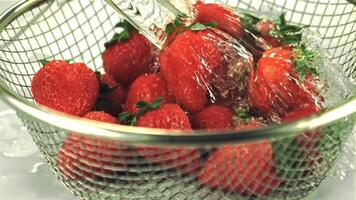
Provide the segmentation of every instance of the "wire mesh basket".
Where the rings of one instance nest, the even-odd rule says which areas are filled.
[[[112,8],[100,0],[92,1],[50,1],[40,0],[38,1],[22,1],[3,14],[0,21],[0,93],[4,100],[16,110],[43,155],[60,181],[77,196],[83,199],[279,199],[300,199],[306,196],[317,187],[326,176],[339,154],[344,143],[354,128],[355,122],[353,116],[356,111],[356,100],[345,99],[339,102],[339,106],[313,117],[289,124],[249,131],[214,133],[197,133],[188,136],[173,132],[111,125],[99,123],[96,124],[35,105],[31,91],[31,81],[34,75],[41,67],[38,61],[45,58],[70,59],[82,61],[95,70],[102,70],[101,52],[105,49],[103,45],[112,35],[112,28],[120,18]],[[271,9],[281,13],[286,12],[287,19],[296,24],[309,25],[313,29],[320,32],[322,37],[322,45],[330,54],[332,61],[338,65],[345,75],[352,79],[356,77],[355,58],[356,15],[355,6],[346,1],[325,0],[321,1],[311,0],[289,1],[270,0],[262,1],[249,0],[233,1],[216,1],[233,7],[261,12]],[[236,159],[233,154],[244,155],[243,159]],[[303,143],[299,138],[309,138],[308,143]],[[314,141],[312,135],[320,135],[318,141]],[[253,173],[248,175],[244,169],[252,169]],[[221,150],[232,153],[220,155]],[[212,157],[219,162],[211,164]],[[230,171],[231,167],[236,165],[236,170]],[[209,163],[209,168],[201,169]]]

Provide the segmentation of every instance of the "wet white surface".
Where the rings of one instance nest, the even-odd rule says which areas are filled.
[[[40,155],[37,149],[25,129],[21,129],[21,123],[17,118],[13,111],[7,106],[0,102],[0,199],[5,200],[72,200],[76,199],[56,178],[50,170],[44,159]],[[335,178],[330,178],[323,182],[319,189],[308,199],[317,200],[333,200],[337,199],[344,200],[351,200],[355,199],[355,172],[351,173],[342,180]],[[0,11],[2,11],[15,1],[0,1]]]

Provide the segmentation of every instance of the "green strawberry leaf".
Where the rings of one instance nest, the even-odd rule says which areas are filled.
[[[277,24],[281,27],[282,27],[287,25],[285,17],[286,13],[282,13],[278,19],[276,20],[276,24]]]
[[[204,30],[211,27],[212,28],[214,28],[218,27],[218,23],[216,22],[210,22],[208,23],[196,23],[187,27],[190,30],[195,31],[199,31]]]
[[[124,20],[116,24],[115,28],[122,28],[123,30],[119,33],[115,33],[110,41],[109,41],[104,44],[105,48],[109,48],[118,42],[121,42],[126,40],[130,38],[132,32],[135,32],[136,30],[128,21]]]
[[[314,76],[318,76],[318,73],[316,61],[318,60],[320,56],[319,56],[318,52],[314,51],[308,49],[305,44],[301,44],[296,48],[294,50],[297,57],[296,56],[295,65],[295,69],[298,73],[300,77],[300,78],[304,79],[308,74],[310,74]]]
[[[118,118],[121,123],[124,124],[132,126],[136,126],[139,118],[145,114],[149,112],[160,108],[163,103],[163,97],[158,97],[154,102],[150,104],[150,103],[144,101],[140,101],[136,104],[136,108],[138,108],[138,112],[135,114],[133,114],[129,112],[124,112],[119,114]]]
[[[253,116],[252,115],[250,112],[249,108],[247,107],[239,107],[234,109],[234,113],[233,120],[235,124],[245,123],[251,120]]]
[[[250,32],[254,34],[259,34],[257,29],[256,27],[257,23],[261,21],[262,19],[255,16],[251,14],[247,13],[243,13],[242,15],[242,19],[243,23],[244,24],[246,29]]]
[[[121,113],[120,113],[118,117],[119,121],[125,124],[127,124],[131,123],[131,121],[133,117],[133,115],[129,112],[123,112]]]
[[[144,101],[139,101],[136,105],[136,107],[140,109],[147,108],[150,104]]]
[[[178,17],[174,20],[175,21],[171,23],[166,26],[165,33],[168,35],[170,35],[176,28],[180,26],[184,26],[184,24],[180,18]]]
[[[41,59],[43,60],[39,60],[39,61],[42,65],[43,66],[47,65],[50,61],[46,59]]]
[[[148,106],[150,110],[151,109],[152,110],[157,109],[161,106],[163,101],[163,97],[160,97],[156,99],[153,103]]]
[[[270,36],[274,37],[279,39],[282,44],[288,45],[292,45],[296,46],[300,44],[302,39],[302,31],[303,29],[309,27],[307,26],[299,26],[291,25],[287,24],[285,17],[286,13],[284,13],[274,22],[277,26],[276,30],[271,30],[269,33]]]

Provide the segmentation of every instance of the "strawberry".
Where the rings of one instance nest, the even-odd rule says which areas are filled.
[[[133,113],[135,113],[139,110],[136,106],[137,102],[144,101],[148,103],[152,103],[159,97],[163,97],[163,103],[172,103],[174,99],[173,98],[172,96],[168,91],[166,83],[162,76],[159,74],[152,74],[148,75],[143,75],[139,77],[131,84],[127,97],[125,105],[124,110]]]
[[[37,103],[62,112],[77,116],[81,116],[93,109],[99,93],[99,84],[94,72],[83,63],[73,63],[71,64],[66,61],[55,60],[53,61],[44,61],[44,67],[39,70],[35,75],[33,79],[31,88],[34,98]]]
[[[193,113],[202,110],[208,101],[207,94],[209,87],[209,83],[212,79],[212,75],[211,71],[220,66],[222,57],[222,53],[218,47],[219,38],[210,28],[205,30],[197,31],[188,30],[176,36],[173,42],[162,51],[160,58],[161,72],[167,83],[169,89],[173,94],[177,102],[184,106],[188,110]]]
[[[99,97],[97,101],[95,106],[95,110],[102,111],[104,111],[115,116],[119,114],[120,113],[122,109],[122,105],[124,104],[126,96],[124,88],[113,79],[109,76],[106,74],[102,75],[98,72],[97,71],[97,75],[100,82],[100,88]]]
[[[273,38],[270,34],[270,31],[275,30],[277,29],[277,25],[274,23],[266,19],[263,19],[256,24],[256,29],[260,32],[262,37],[267,43],[268,44],[272,47],[276,47],[280,46],[280,42],[278,38],[274,37]]]
[[[212,3],[208,4],[198,1],[194,6],[197,12],[197,15],[196,20],[199,22],[204,23],[215,22],[219,23],[217,28],[227,33],[236,38],[240,38],[243,37],[244,33],[244,28],[242,22],[240,18],[235,12],[228,8],[228,7],[217,4]]]
[[[210,130],[223,129],[228,129],[232,128],[233,117],[233,113],[230,109],[220,105],[212,105],[205,108],[197,114],[193,115],[192,120],[191,119],[193,128],[198,129],[206,129]]]
[[[287,113],[303,107],[309,107],[315,110],[319,110],[323,99],[313,84],[310,77],[317,75],[317,71],[313,63],[315,56],[314,52],[307,50],[303,45],[295,49],[286,46],[284,47],[274,48],[265,52],[262,58],[258,61],[256,72],[252,71],[250,75],[249,86],[249,97],[250,105],[258,109],[266,116],[275,119],[279,119]],[[305,78],[305,76],[309,76],[309,78]]]
[[[282,14],[278,19],[273,22],[267,19],[263,19],[247,13],[244,13],[242,20],[244,25],[246,29],[249,33],[254,35],[254,37],[258,36],[262,37],[269,47],[277,47],[283,45],[296,45],[300,44],[302,36],[302,31],[304,27],[300,27],[293,25],[287,24],[285,17],[285,13]]]
[[[151,128],[169,129],[180,130],[187,130],[187,131],[191,130],[191,125],[189,121],[189,119],[185,112],[183,111],[179,105],[173,104],[164,104],[158,109],[149,112],[140,117],[138,121],[137,126]]]
[[[300,148],[304,148],[308,150],[312,150],[316,145],[320,139],[322,135],[322,134],[320,130],[315,130],[308,132],[301,134],[300,134],[295,138]],[[315,107],[303,107],[301,108],[286,114],[286,116],[281,120],[284,122],[291,122],[302,119],[303,118],[309,117],[310,115],[318,113],[320,111]]]
[[[116,27],[121,27],[124,31],[119,34],[115,34],[112,40],[105,44],[106,49],[102,56],[103,62],[103,66],[106,73],[119,83],[125,86],[127,86],[139,76],[142,75],[148,71],[153,58],[153,47],[149,41],[142,35],[137,32],[128,22],[125,21],[118,23]]]
[[[227,145],[221,147],[210,156],[201,169],[198,179],[200,183],[205,184],[214,189],[219,189],[229,193],[236,192],[241,194],[261,196],[262,195],[268,195],[283,182],[278,176],[274,167],[272,144],[268,141],[261,141],[263,142],[250,143],[235,145]],[[252,124],[249,128],[256,128]]]
[[[84,136],[74,133],[70,133],[68,137],[66,138],[62,147],[61,148],[57,157],[57,165],[62,175],[71,180],[80,180],[91,179],[99,180],[114,181],[120,172],[125,172],[126,168],[126,162],[129,157],[130,153],[127,147],[117,142],[102,139],[92,138],[88,136]],[[87,119],[116,124],[117,123],[117,119],[103,112],[90,112],[83,116]]]
[[[137,147],[136,149],[139,154],[144,157],[151,162],[160,164],[163,168],[168,169],[176,169],[185,174],[191,174],[196,171],[200,164],[200,155],[198,150],[193,148],[192,149],[184,148],[169,148],[171,147],[164,148],[154,147],[148,146],[146,147]],[[154,128],[166,129],[179,130],[184,130],[188,134],[191,129],[191,125],[188,117],[179,105],[173,104],[164,104],[159,108],[155,110],[148,112],[139,118],[137,126],[141,127]]]

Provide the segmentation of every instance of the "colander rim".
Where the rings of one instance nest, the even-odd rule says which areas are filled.
[[[193,131],[188,134],[186,132],[169,130],[144,128],[110,124],[98,122],[94,123],[92,121],[62,113],[46,107],[30,102],[7,88],[3,82],[0,82],[0,98],[12,108],[19,112],[20,114],[37,120],[67,131],[79,133],[83,135],[102,138],[130,143],[141,144],[178,145],[190,145],[190,146],[231,144],[255,141],[267,139],[274,139],[284,137],[288,137],[319,128],[330,124],[338,120],[343,119],[356,113],[356,97],[341,105],[334,108],[291,123],[286,123],[250,130],[203,131]],[[30,1],[26,0],[22,0],[13,6],[0,15],[0,34],[7,25],[7,24],[27,10],[42,3],[49,2],[53,2],[53,0],[36,0]]]

